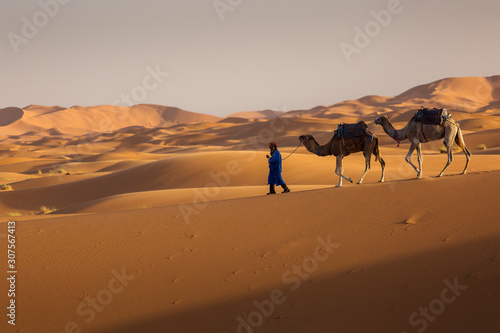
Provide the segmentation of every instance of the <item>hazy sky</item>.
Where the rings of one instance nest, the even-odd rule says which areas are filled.
[[[281,110],[308,109],[318,105],[329,105],[347,99],[354,99],[370,94],[393,96],[417,85],[452,76],[485,76],[500,74],[500,2],[491,0],[371,0],[118,0],[0,0],[0,69],[0,107],[15,106],[23,107],[32,104],[71,106],[75,105],[126,104],[151,103],[178,107],[186,110],[223,116],[233,112],[269,109]]]

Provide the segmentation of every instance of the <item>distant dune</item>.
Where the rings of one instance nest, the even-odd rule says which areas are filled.
[[[385,97],[372,95],[327,106],[319,106],[306,110],[296,110],[287,112],[270,110],[242,112],[233,113],[223,119],[218,117],[182,110],[178,108],[156,105],[142,104],[129,107],[111,106],[107,105],[86,107],[76,106],[69,108],[31,105],[23,109],[11,108],[0,110],[0,125],[5,126],[13,122],[13,126],[3,129],[3,134],[19,135],[31,131],[55,129],[61,132],[73,135],[97,132],[109,132],[136,127],[155,128],[183,124],[225,122],[237,123],[237,119],[271,120],[280,117],[312,117],[320,119],[332,119],[346,122],[353,121],[357,118],[371,119],[380,114],[390,113],[394,116],[405,114],[411,115],[411,111],[417,109],[422,105],[446,108],[453,111],[472,113],[479,112],[486,112],[490,115],[500,115],[500,76],[486,77],[448,78],[412,88],[394,97]]]
[[[255,111],[241,112],[233,113],[227,116],[227,118],[234,118],[255,119],[264,119],[262,118],[269,119],[276,118],[286,113],[283,111],[268,110],[264,110],[262,111]]]
[[[132,126],[137,126],[150,128],[171,126],[180,123],[187,124],[205,122],[218,122],[219,117],[185,111],[178,108],[155,105],[142,104],[129,107],[111,106],[107,105],[87,107],[75,106],[67,109],[60,107],[49,107],[33,105],[24,108],[24,115],[17,119],[22,119],[22,123],[9,131],[21,135],[23,131],[56,128],[65,133],[74,134],[115,131]],[[0,123],[13,122],[13,108],[0,110]]]
[[[369,115],[373,116],[378,114],[391,112],[402,113],[411,110],[418,109],[421,105],[436,107],[472,112],[484,109],[494,113],[500,113],[500,108],[498,102],[500,98],[500,76],[485,77],[448,78],[425,84],[412,88],[395,97],[385,97],[373,95],[363,97],[355,101],[350,100],[341,102],[333,105],[316,107],[310,110],[303,110],[288,112],[294,115],[309,116],[325,118],[330,118],[334,114],[345,115],[350,114]]]

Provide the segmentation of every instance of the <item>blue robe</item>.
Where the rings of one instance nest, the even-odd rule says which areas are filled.
[[[282,185],[285,184],[281,176],[282,168],[282,160],[280,152],[277,150],[275,150],[272,155],[268,160],[269,164],[268,184]]]

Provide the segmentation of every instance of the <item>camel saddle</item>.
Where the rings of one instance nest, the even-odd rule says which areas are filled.
[[[339,124],[337,130],[335,131],[337,136],[342,137],[347,137],[359,139],[364,138],[366,131],[368,127],[366,123],[364,121],[360,121],[357,123],[353,124],[349,124],[343,123]]]
[[[415,122],[422,122],[422,124],[435,124],[439,125],[452,116],[449,113],[446,109],[429,108],[421,107],[415,114]]]

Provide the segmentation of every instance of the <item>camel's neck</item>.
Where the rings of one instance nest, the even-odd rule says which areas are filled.
[[[316,141],[315,139],[311,140],[310,140],[304,144],[307,150],[319,156],[327,156],[331,155],[331,141],[324,145],[319,145]]]
[[[409,122],[403,129],[397,130],[396,130],[388,119],[387,119],[383,121],[382,125],[385,132],[392,138],[397,141],[400,141],[408,139],[407,138]]]

